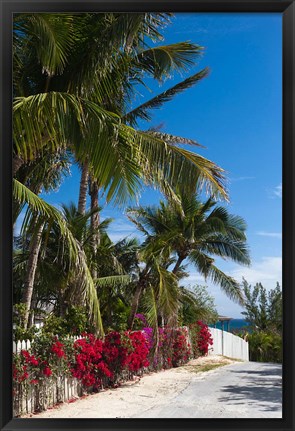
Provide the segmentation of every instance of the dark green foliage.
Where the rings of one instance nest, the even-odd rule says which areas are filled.
[[[209,324],[214,323],[218,320],[218,314],[214,302],[214,298],[209,294],[206,286],[197,285],[192,288],[180,288],[183,292],[181,303],[182,303],[180,312],[181,316],[182,325],[186,326],[193,323],[197,320],[201,320],[205,323]]]
[[[255,331],[248,335],[250,361],[265,362],[269,362],[282,363],[282,335],[274,333],[265,331]]]
[[[24,329],[22,322],[24,317],[25,311],[25,304],[21,303],[17,304],[15,304],[13,308],[13,335],[14,341],[30,340],[31,341],[33,340],[38,330],[35,325],[27,329]]]
[[[257,283],[253,288],[248,284],[246,280],[243,280],[243,286],[246,300],[245,305],[245,311],[241,313],[245,316],[246,321],[250,323],[251,332],[247,336],[249,343],[250,360],[262,362],[282,362],[282,291],[278,282],[275,288],[268,291],[263,287],[261,283]]]
[[[277,283],[276,288],[271,290],[268,294],[268,314],[273,326],[274,326],[279,333],[282,333],[283,317],[282,291],[280,287],[279,283]]]
[[[281,334],[282,330],[282,291],[278,282],[275,288],[267,292],[261,283],[257,283],[253,288],[248,284],[246,280],[243,280],[243,286],[245,297],[245,309],[242,313],[245,317],[246,321],[250,323],[252,329],[260,331],[269,331]]]
[[[60,337],[64,337],[70,335],[79,335],[84,332],[89,332],[93,331],[93,327],[89,323],[88,315],[86,309],[82,307],[74,306],[70,306],[64,318],[53,315],[53,314],[47,317],[44,322],[44,326],[42,328],[42,333],[44,336],[49,335],[57,335]]]

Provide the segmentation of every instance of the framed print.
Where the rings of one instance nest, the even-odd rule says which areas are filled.
[[[88,1],[1,1],[1,236],[1,430],[106,429],[197,429],[294,430],[294,425],[294,196],[294,84],[295,8],[293,0],[163,1]]]

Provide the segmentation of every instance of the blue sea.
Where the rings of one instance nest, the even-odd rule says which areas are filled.
[[[229,323],[229,327],[228,329],[227,322],[224,322],[224,330],[227,331],[232,332],[236,332],[240,330],[245,329],[250,324],[243,319],[232,319]],[[222,329],[222,325],[221,322],[217,322],[216,325],[208,325],[211,327],[215,327],[219,329]]]

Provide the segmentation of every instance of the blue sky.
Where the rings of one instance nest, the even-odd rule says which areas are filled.
[[[210,68],[210,75],[194,87],[177,96],[173,100],[154,112],[151,123],[141,123],[143,129],[163,124],[163,130],[169,133],[195,139],[207,149],[196,149],[199,153],[220,165],[227,173],[230,204],[224,203],[232,213],[242,216],[248,224],[247,234],[252,263],[251,268],[245,268],[229,262],[217,261],[221,269],[241,281],[243,275],[250,283],[261,282],[268,288],[275,287],[276,280],[281,282],[282,251],[281,246],[282,219],[281,215],[282,205],[282,85],[281,57],[282,53],[282,14],[252,14],[201,13],[191,14],[177,14],[172,23],[164,32],[165,44],[188,40],[205,47],[204,55],[191,74],[206,66]],[[239,318],[242,309],[225,297],[219,288],[201,279],[193,267],[188,267],[190,275],[184,284],[206,284],[213,295],[219,313]],[[45,196],[47,201],[56,204],[73,200],[76,204],[80,174],[74,166],[71,177],[65,180],[59,191]],[[103,211],[103,216],[116,218],[110,229],[111,239],[117,240],[127,235],[137,234],[135,228],[127,220],[123,213],[109,204]],[[157,204],[161,195],[149,189],[142,194],[140,204]],[[151,82],[152,96],[177,83],[182,77],[176,76],[159,87]],[[147,92],[142,90],[142,98],[136,102],[141,103],[146,100]]]

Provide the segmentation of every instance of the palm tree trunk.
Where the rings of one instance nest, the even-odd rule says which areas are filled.
[[[84,215],[86,210],[87,189],[88,189],[89,169],[89,163],[87,159],[83,162],[82,169],[80,184],[79,196],[78,207],[78,213]]]
[[[24,164],[24,160],[18,155],[13,158],[12,169],[12,173],[13,177],[15,176],[20,167]]]
[[[96,264],[97,249],[100,243],[100,236],[98,230],[100,222],[100,217],[98,209],[99,205],[98,196],[99,190],[97,182],[92,180],[90,184],[90,188],[89,192],[91,200],[91,211],[95,211],[91,216],[91,229],[93,233],[92,235],[91,244],[93,252],[94,257],[94,261]],[[94,265],[91,271],[93,279],[97,279],[97,270],[96,265]]]
[[[132,299],[132,303],[129,316],[128,318],[127,327],[130,329],[132,329],[134,322],[135,316],[137,312],[139,306],[139,302],[143,289],[143,285],[142,283],[138,283],[136,290]]]
[[[23,302],[26,306],[26,310],[24,316],[24,321],[23,323],[24,329],[27,329],[30,310],[34,286],[35,276],[39,254],[40,253],[41,241],[42,232],[44,227],[44,222],[42,222],[37,224],[37,228],[32,237],[29,248],[29,255],[26,274],[24,284],[24,289]]]
[[[36,299],[32,298],[31,303],[31,309],[29,315],[28,321],[27,328],[31,328],[34,324],[35,317],[35,313],[34,311],[37,305],[37,303]]]
[[[141,274],[140,273],[139,279],[132,301],[130,312],[127,323],[129,329],[132,329],[134,322],[135,316],[137,312],[139,305],[140,298],[143,291],[146,287],[147,277],[149,269],[147,265],[146,267]]]
[[[187,258],[182,255],[178,255],[178,258],[176,263],[172,271],[173,274],[175,275],[179,269],[182,263],[185,259],[185,258]]]

